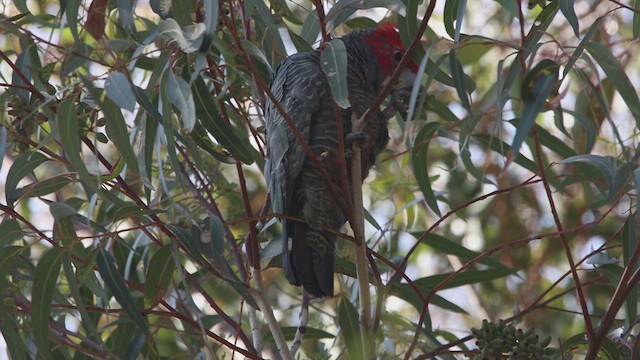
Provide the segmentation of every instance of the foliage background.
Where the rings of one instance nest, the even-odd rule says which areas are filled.
[[[638,38],[640,31],[640,2],[543,0],[526,3],[514,0],[452,1],[425,2],[408,0],[315,2],[274,0],[196,1],[15,1],[2,3],[0,22],[1,76],[0,191],[0,329],[10,358],[249,358],[289,356],[273,342],[283,335],[292,347],[301,301],[300,290],[287,284],[278,266],[279,228],[264,205],[266,193],[261,171],[265,149],[261,110],[270,71],[289,53],[317,48],[322,28],[337,36],[390,17],[396,21],[407,45],[414,38],[422,20],[433,14],[412,58],[419,64],[429,55],[421,79],[422,92],[413,92],[407,120],[398,116],[390,122],[391,142],[364,185],[368,246],[377,253],[371,269],[377,356],[381,358],[471,357],[478,354],[471,331],[484,319],[513,321],[519,327],[552,337],[553,355],[636,359],[639,350],[637,310],[640,248],[637,241],[638,125],[640,119]],[[337,245],[339,260],[335,298],[311,301],[307,331],[298,356],[316,359],[361,357],[353,249],[347,235]],[[248,258],[246,248],[260,248],[260,258]],[[525,142],[514,153],[510,145],[521,140]]]

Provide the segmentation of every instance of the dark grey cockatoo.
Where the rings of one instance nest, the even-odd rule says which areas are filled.
[[[327,177],[323,177],[273,102],[267,99],[265,111],[268,151],[265,173],[273,211],[288,217],[281,218],[283,226],[283,243],[282,264],[286,277],[291,284],[304,287],[307,292],[317,297],[333,296],[334,250],[336,234],[346,221],[340,202],[347,196],[342,189],[340,172],[341,156],[349,168],[350,161],[340,152],[336,116],[336,105],[325,73],[321,67],[319,50],[292,55],[284,60],[271,76],[270,90],[291,119],[325,169]],[[360,118],[371,106],[388,78],[396,68],[405,51],[396,27],[388,23],[375,29],[355,32],[341,38],[345,45],[348,59],[347,79],[350,108],[340,110],[344,137],[351,133],[352,114]],[[362,141],[362,172],[364,178],[375,161],[376,156],[385,146],[388,140],[388,116],[378,109],[357,137]],[[417,66],[410,61],[397,84],[409,85],[415,77]]]

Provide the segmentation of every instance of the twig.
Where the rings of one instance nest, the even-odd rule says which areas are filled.
[[[309,294],[303,289],[302,292],[302,296],[301,307],[299,317],[300,322],[297,330],[295,335],[291,350],[292,357],[296,357],[295,356],[300,346],[306,332],[306,326],[308,322],[308,317],[310,298]]]
[[[576,290],[578,299],[583,312],[583,316],[585,324],[588,340],[592,340],[594,335],[593,325],[589,316],[589,312],[585,297],[580,283],[580,279],[573,258],[570,247],[564,233],[562,222],[556,208],[551,189],[547,178],[542,159],[542,151],[536,127],[534,125],[532,133],[534,138],[536,156],[536,160],[539,170],[539,175],[541,179],[549,202],[555,223],[558,230],[560,239],[565,250],[565,254],[570,267],[573,279],[576,285]]]
[[[252,294],[256,300],[263,314],[275,341],[278,351],[281,355],[283,360],[293,360],[293,358],[280,327],[279,324],[275,318],[273,311],[268,301],[266,300],[262,291],[263,286],[260,272],[257,268],[250,267],[256,288],[257,289],[250,288],[248,289]]]
[[[364,359],[375,359],[374,353],[375,343],[371,325],[371,298],[369,285],[367,247],[364,237],[364,208],[362,194],[362,180],[361,149],[357,141],[352,144],[353,154],[351,168],[353,193],[353,222],[350,224],[354,232],[355,244],[356,268],[357,278],[359,286],[360,328],[362,342],[362,346]]]
[[[640,244],[637,244],[632,255],[624,269],[610,303],[605,314],[601,320],[597,332],[590,338],[588,351],[585,358],[588,359],[596,359],[598,351],[601,347],[604,340],[615,320],[616,315],[631,291],[640,279],[640,269],[636,269],[635,265],[640,255]],[[633,224],[629,226],[635,226],[635,222],[633,216],[631,217]]]

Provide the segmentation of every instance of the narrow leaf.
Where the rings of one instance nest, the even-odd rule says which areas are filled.
[[[579,23],[574,8],[574,0],[558,0],[559,4],[561,12],[562,12],[566,19],[572,27],[574,31],[576,38],[580,38]]]
[[[618,91],[625,102],[627,107],[636,120],[636,126],[640,127],[640,100],[638,97],[638,88],[636,90],[621,65],[613,55],[609,49],[598,43],[590,42],[585,45],[585,47],[600,66],[615,87]]]
[[[126,285],[124,279],[116,267],[114,258],[110,253],[102,248],[97,252],[96,264],[101,277],[120,305],[140,331],[146,334],[149,333],[148,327],[140,313],[141,309],[137,309],[132,297],[129,289]]]
[[[431,138],[440,127],[439,123],[431,122],[421,128],[414,142],[411,152],[411,158],[414,174],[420,188],[430,209],[436,213],[439,217],[441,214],[437,202],[436,197],[431,186],[428,170],[429,166],[428,161],[428,146]]]
[[[71,165],[78,173],[81,180],[88,186],[93,189],[97,188],[97,184],[94,178],[90,174],[87,169],[84,161],[81,155],[81,140],[77,118],[76,105],[73,98],[70,97],[65,99],[60,103],[58,113],[58,131],[65,153],[67,159]]]
[[[183,30],[177,22],[173,18],[169,18],[161,21],[158,25],[157,29],[159,36],[171,42],[177,43],[181,50],[187,53],[192,53],[199,50],[203,42],[205,30],[205,25],[201,23],[187,26]]]
[[[8,205],[12,205],[14,197],[13,193],[19,183],[26,175],[30,173],[36,168],[47,160],[47,157],[38,152],[33,153],[29,152],[25,152],[16,158],[13,163],[8,172],[5,184],[5,196],[8,201]]]
[[[211,104],[212,97],[201,77],[194,81],[193,95],[196,107],[197,115],[201,123],[212,136],[227,150],[236,158],[247,165],[253,163],[257,158],[261,158],[255,149],[250,144],[246,137],[242,137],[237,134],[235,128],[225,121],[220,115],[217,108]]]
[[[49,344],[49,337],[51,305],[58,277],[60,271],[63,252],[62,248],[52,248],[41,257],[35,269],[32,293],[32,326],[34,339],[39,352],[44,355],[49,353],[50,349]]]
[[[144,285],[145,289],[145,308],[150,309],[156,306],[164,296],[172,279],[175,266],[171,253],[171,245],[165,245],[159,249],[151,258],[147,267],[146,281]]]
[[[430,234],[422,239],[422,243],[430,247],[440,253],[454,255],[460,258],[463,262],[467,262],[475,258],[480,255],[480,253],[470,250],[463,246],[440,235],[434,234]],[[478,262],[478,263],[487,265],[497,269],[508,271],[512,270],[494,258],[489,257],[485,257]],[[418,238],[420,234],[414,234]]]
[[[22,239],[22,232],[18,221],[12,218],[8,217],[4,217],[3,221],[0,224],[0,234],[3,234],[0,238],[0,248],[5,248],[3,247],[15,241]],[[0,274],[6,274],[5,272],[1,272]]]
[[[65,175],[58,175],[44,180],[38,181],[22,188],[18,189],[15,193],[15,198],[19,200],[20,199],[36,197],[43,196],[57,191],[65,187],[65,186],[73,181],[69,176]]]
[[[525,77],[522,84],[521,93],[524,104],[524,110],[512,144],[512,150],[515,156],[519,155],[519,150],[523,142],[528,136],[537,116],[543,108],[547,99],[557,87],[559,68],[557,64],[553,61],[548,59],[544,59],[533,68]]]
[[[172,71],[168,71],[167,81],[165,82],[166,86],[166,92],[168,100],[180,110],[180,118],[182,123],[183,131],[187,133],[191,132],[195,124],[196,117],[195,110],[194,98],[188,83],[180,77],[176,77]]]
[[[107,96],[116,103],[119,107],[127,110],[133,112],[135,109],[136,100],[130,84],[126,76],[120,72],[113,72],[108,77],[105,83],[105,89]]]
[[[20,335],[18,329],[20,329],[22,325],[17,323],[17,318],[4,310],[0,316],[0,331],[5,341],[9,359],[16,360],[26,360],[27,358],[26,346]]]
[[[352,303],[348,299],[344,298],[340,302],[338,313],[338,323],[340,327],[340,331],[345,341],[348,355],[350,359],[354,360],[359,359],[363,359],[363,352],[359,326],[360,322],[358,312]]]
[[[329,42],[322,52],[321,57],[321,62],[322,68],[327,77],[331,92],[336,103],[339,106],[344,109],[350,107],[347,82],[347,61],[348,63],[346,48],[343,41],[339,39],[335,39]]]
[[[111,141],[115,142],[117,150],[118,150],[125,160],[129,170],[133,173],[138,173],[139,171],[137,159],[129,139],[129,131],[121,111],[116,107],[114,103],[106,99],[103,103],[102,109],[107,118],[106,125],[106,131]],[[130,97],[135,100],[135,96],[132,91]]]
[[[615,190],[613,188],[617,181],[618,177],[618,170],[616,167],[614,158],[590,154],[581,154],[583,155],[578,155],[567,158],[558,163],[565,164],[579,162],[585,163],[595,167],[604,175],[610,192]]]
[[[330,32],[349,18],[358,10],[380,7],[388,9],[398,14],[403,16],[406,14],[405,5],[401,0],[369,0],[365,1],[359,0],[342,0],[336,2],[334,6],[331,7],[325,18],[327,31]]]

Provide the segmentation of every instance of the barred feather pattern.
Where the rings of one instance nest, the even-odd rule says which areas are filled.
[[[304,287],[307,292],[317,297],[333,296],[334,252],[336,236],[345,222],[345,216],[339,204],[350,194],[345,194],[340,185],[340,159],[346,156],[338,152],[339,144],[335,105],[326,76],[321,68],[319,51],[294,54],[283,61],[271,76],[270,88],[276,99],[285,110],[327,172],[330,181],[325,181],[276,107],[269,99],[266,103],[265,113],[268,150],[265,173],[273,211],[293,218],[282,218],[283,229],[282,240],[283,245],[282,264],[285,275],[291,284]],[[348,63],[347,79],[351,108],[340,111],[344,136],[351,132],[351,116],[353,112],[359,118],[367,111],[374,101],[387,75],[382,71],[370,46],[364,38],[371,35],[371,31],[357,31],[342,38],[347,49]],[[362,171],[364,179],[374,163],[376,156],[385,146],[388,140],[387,120],[381,111],[377,111],[363,130],[362,159]],[[350,160],[344,159],[346,163],[349,168]],[[338,194],[337,200],[333,194]]]

